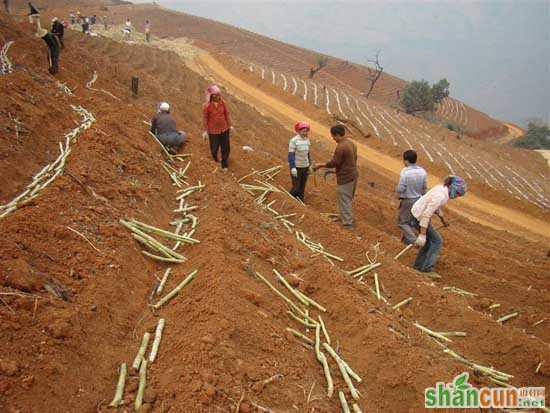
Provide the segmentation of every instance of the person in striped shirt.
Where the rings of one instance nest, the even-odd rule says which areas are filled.
[[[292,183],[292,188],[289,193],[303,202],[305,190],[311,164],[310,149],[311,144],[308,137],[310,126],[307,122],[300,122],[296,123],[294,129],[297,134],[289,140],[288,159]]]
[[[405,167],[402,169],[396,191],[400,200],[398,212],[398,226],[402,232],[402,241],[406,244],[413,244],[416,239],[416,233],[414,229],[410,224],[412,218],[411,209],[414,204],[420,197],[426,193],[427,187],[427,172],[421,167],[416,165],[417,159],[417,153],[413,150],[408,150],[403,153],[403,160]]]

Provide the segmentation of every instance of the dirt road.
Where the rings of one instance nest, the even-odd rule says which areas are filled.
[[[521,136],[523,136],[524,132],[522,129],[512,124],[508,123],[504,123],[508,130],[508,132],[506,135],[499,139],[499,142],[504,144],[509,142]]]
[[[491,202],[471,193],[466,197],[452,203],[449,208],[471,220],[498,230],[506,230],[532,240],[550,239],[550,224],[517,211]],[[202,65],[209,68],[216,79],[235,95],[245,99],[250,104],[255,106],[258,110],[290,125],[298,119],[305,120],[311,124],[313,134],[332,142],[327,126],[309,118],[304,113],[277,99],[255,88],[226,70],[221,63],[208,53],[204,52],[199,54],[197,58]],[[361,143],[357,143],[358,152],[360,161],[371,166],[375,165],[380,173],[396,180],[402,167],[402,163],[398,160],[373,149]],[[441,181],[440,177],[429,175],[429,185],[433,186]]]

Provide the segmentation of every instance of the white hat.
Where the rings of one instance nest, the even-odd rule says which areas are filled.
[[[159,110],[161,111],[168,112],[170,109],[170,105],[166,102],[161,102],[159,106]]]

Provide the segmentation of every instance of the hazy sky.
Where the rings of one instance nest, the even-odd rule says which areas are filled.
[[[160,5],[235,25],[290,43],[356,62],[363,63],[379,49],[385,70],[406,80],[423,78],[433,82],[445,77],[451,82],[451,95],[497,118],[524,124],[527,118],[540,117],[550,120],[550,0],[484,0],[480,1],[374,0],[352,1],[292,0],[161,0]]]

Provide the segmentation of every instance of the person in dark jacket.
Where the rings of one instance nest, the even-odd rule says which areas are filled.
[[[6,13],[10,14],[10,5],[9,0],[3,0],[4,6]]]
[[[324,164],[319,164],[314,166],[314,172],[320,168],[335,168],[337,183],[337,201],[340,214],[340,219],[344,228],[354,228],[354,219],[352,206],[352,202],[356,192],[358,179],[357,158],[357,149],[355,144],[345,136],[346,129],[341,125],[336,125],[331,128],[330,132],[333,139],[337,144],[332,160]]]
[[[35,7],[29,2],[30,11],[29,16],[29,20],[35,23],[36,27],[36,31],[35,35],[40,38],[47,44],[48,50],[49,73],[53,75],[59,73],[59,65],[60,45],[57,37],[53,34],[47,30],[41,27],[40,16]]]
[[[157,138],[169,151],[176,152],[185,141],[185,133],[177,130],[175,121],[170,114],[170,105],[166,102],[162,102],[159,106],[159,111],[152,120],[151,125],[151,131]]]
[[[63,40],[64,32],[64,26],[62,22],[56,17],[55,16],[52,20],[52,26],[51,33],[53,33],[57,38],[59,42],[61,49],[64,49],[64,44]]]

